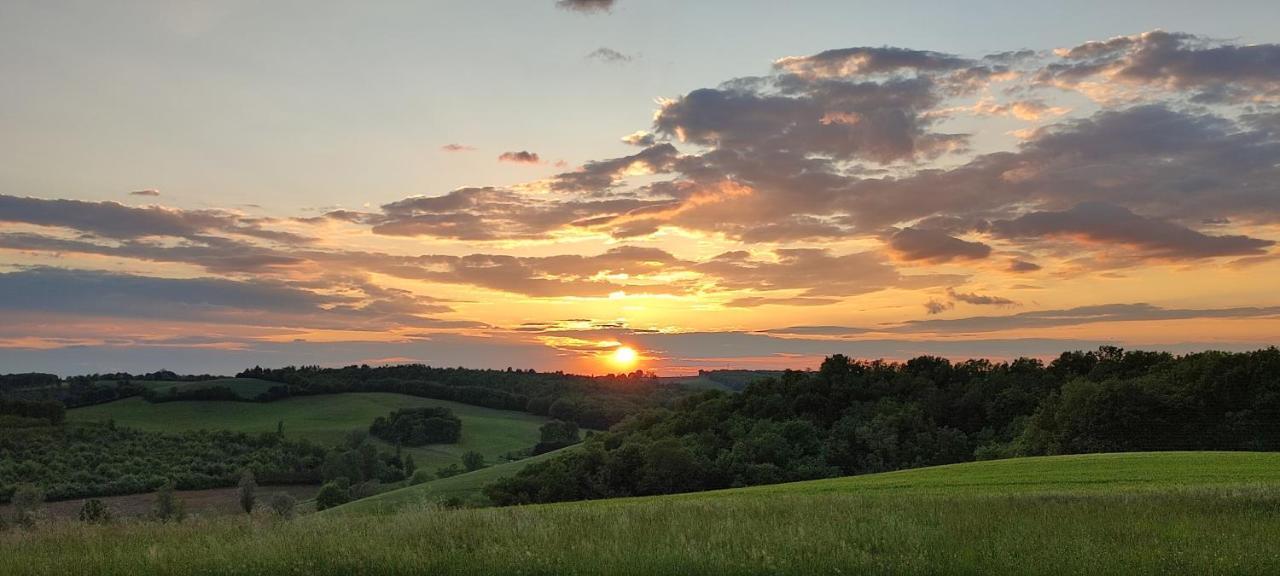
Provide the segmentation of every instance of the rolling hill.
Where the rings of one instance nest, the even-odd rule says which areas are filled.
[[[1109,454],[989,461],[856,477],[689,494],[522,507],[452,511],[413,507],[393,516],[320,514],[290,522],[219,519],[178,525],[52,526],[30,533],[0,534],[0,572],[11,574],[62,574],[68,566],[105,574],[200,573],[339,574],[353,573],[696,574],[1019,574],[1032,569],[1064,574],[1270,574],[1280,571],[1280,554],[1273,545],[1280,533],[1280,453],[1113,453]]]
[[[431,481],[386,492],[370,497],[354,501],[322,512],[324,514],[368,514],[387,515],[415,506],[430,503],[439,503],[455,499],[463,503],[484,502],[483,490],[484,486],[498,479],[511,476],[526,466],[549,459],[577,448],[572,446],[566,448],[515,461],[502,463],[471,472]]]
[[[375,417],[384,416],[397,409],[431,406],[449,407],[463,422],[461,443],[408,448],[404,451],[413,455],[418,468],[433,470],[437,467],[460,462],[461,455],[469,451],[480,452],[492,463],[506,453],[532,447],[539,439],[539,427],[546,422],[545,418],[525,413],[486,408],[453,402],[387,393],[351,393],[296,397],[265,403],[206,401],[183,401],[152,404],[138,397],[69,410],[66,418],[71,421],[94,421],[113,420],[120,425],[151,431],[174,431],[208,429],[221,429],[246,432],[275,432],[278,423],[282,421],[286,437],[307,439],[322,443],[337,443],[352,429],[366,430]]]

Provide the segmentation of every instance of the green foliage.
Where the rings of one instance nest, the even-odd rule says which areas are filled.
[[[256,496],[257,484],[252,470],[247,468],[242,471],[238,485],[237,495],[239,504],[242,510],[247,514],[251,514],[256,505]]]
[[[79,521],[87,523],[106,523],[111,521],[112,515],[109,509],[104,502],[96,498],[86,500],[78,512],[77,517]]]
[[[444,466],[437,469],[436,474],[437,478],[447,478],[464,473],[464,470],[455,463]]]
[[[539,454],[556,450],[577,443],[581,441],[578,424],[558,420],[554,420],[540,427],[540,439],[533,452]]]
[[[486,465],[483,455],[476,452],[468,452],[463,455],[462,460],[463,466],[467,472],[475,471],[485,467]]]
[[[414,486],[429,482],[435,478],[434,474],[426,470],[419,469],[414,472],[409,481],[409,485]]]
[[[684,492],[878,472],[1016,455],[1157,450],[1280,450],[1280,351],[1275,348],[1240,354],[1212,352],[1176,357],[1164,353],[1130,352],[1106,346],[1090,353],[1067,352],[1048,366],[1030,358],[999,364],[981,360],[953,363],[943,358],[921,357],[903,363],[855,362],[839,354],[828,358],[817,372],[784,372],[781,377],[755,381],[738,394],[709,391],[680,400],[672,409],[646,410],[587,442],[586,449],[527,468],[485,490],[496,504],[515,504]]]
[[[376,418],[368,430],[370,434],[392,444],[408,446],[423,446],[429,444],[446,444],[457,443],[461,438],[462,421],[447,408],[441,407],[423,407],[396,410],[388,416]]]
[[[268,501],[268,505],[273,513],[280,518],[290,519],[294,516],[296,507],[296,499],[291,495],[285,492],[277,492],[272,494]]]
[[[316,496],[316,508],[319,511],[341,505],[351,500],[346,490],[339,482],[334,481],[324,484]]]

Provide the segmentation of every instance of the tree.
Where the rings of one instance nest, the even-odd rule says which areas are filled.
[[[169,479],[156,493],[156,499],[153,511],[154,516],[159,520],[163,522],[173,521],[180,522],[185,518],[185,504],[175,495],[175,486],[173,481]]]
[[[87,523],[106,523],[111,520],[112,514],[106,505],[100,500],[95,498],[86,500],[78,512],[78,520]]]
[[[579,427],[575,422],[569,421],[553,420],[540,427],[540,440],[534,449],[534,454],[540,454],[578,443],[580,439]]]
[[[467,471],[474,471],[485,467],[485,460],[483,455],[474,451],[469,451],[462,456],[463,465]]]
[[[279,420],[277,423],[276,436],[283,438],[284,436],[284,425],[283,420]]]
[[[406,454],[403,459],[403,471],[406,477],[413,477],[417,469],[416,464],[413,458],[412,454]]]
[[[350,500],[347,490],[340,486],[338,482],[329,482],[322,486],[316,497],[316,509],[319,511],[334,507],[346,503]]]
[[[286,492],[275,492],[269,500],[269,505],[271,509],[277,516],[287,519],[292,518],[295,512],[296,502],[295,498]]]
[[[11,499],[14,510],[14,519],[17,524],[28,527],[34,524],[45,499],[45,494],[40,488],[32,484],[24,484],[17,487]]]
[[[247,468],[242,472],[238,487],[238,495],[239,503],[243,511],[247,514],[251,514],[256,504],[256,492],[257,484],[253,473],[251,469]]]
[[[436,474],[437,478],[446,478],[458,475],[464,472],[457,464],[450,464],[447,466],[441,467],[437,469]]]

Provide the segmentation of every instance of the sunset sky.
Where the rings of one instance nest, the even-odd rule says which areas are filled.
[[[66,374],[123,370],[231,373],[252,365],[401,363],[602,373],[637,368],[676,375],[708,368],[809,368],[837,351],[861,358],[1048,356],[1105,344],[1176,351],[1259,348],[1280,339],[1280,2],[1105,2],[1011,3],[688,0],[470,0],[422,2],[3,2],[0,12],[0,372],[45,371]]]

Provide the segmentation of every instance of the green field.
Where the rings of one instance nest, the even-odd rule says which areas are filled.
[[[62,523],[0,535],[0,574],[49,574],[763,574],[1276,574],[1280,567],[1280,453],[1165,453],[1034,458],[967,464],[859,477],[693,494],[525,507],[450,511],[427,506],[411,508],[392,516],[319,514],[288,522],[226,518],[172,525],[132,524],[98,527]]]
[[[484,486],[499,479],[515,475],[519,470],[531,464],[549,459],[577,448],[569,447],[528,458],[487,467],[476,471],[394,490],[356,501],[324,511],[323,514],[374,514],[385,515],[427,503],[438,503],[453,499],[466,503],[485,500],[482,490]]]
[[[448,407],[463,421],[462,440],[458,444],[436,445],[406,449],[419,467],[433,471],[437,467],[460,462],[461,454],[476,450],[492,463],[505,453],[533,447],[539,440],[539,427],[546,422],[545,418],[525,413],[493,409],[452,402],[388,393],[353,393],[296,397],[265,403],[206,401],[185,401],[149,403],[138,397],[67,411],[68,421],[100,421],[112,419],[120,425],[146,430],[170,432],[201,429],[251,432],[275,432],[278,422],[283,422],[286,437],[307,439],[322,443],[338,443],[348,431],[358,429],[366,430],[375,417],[384,416],[397,409],[430,406]]]
[[[135,381],[146,389],[164,393],[175,388],[180,392],[189,391],[213,387],[226,387],[232,390],[239,397],[243,399],[252,399],[274,387],[284,385],[276,382],[249,378],[224,378],[215,380],[197,381]]]

